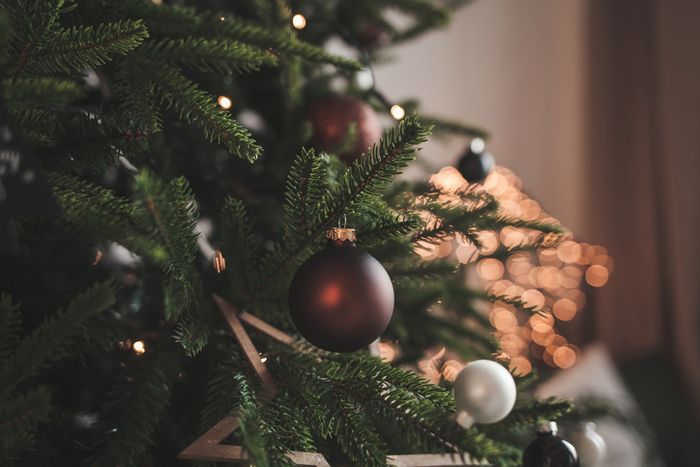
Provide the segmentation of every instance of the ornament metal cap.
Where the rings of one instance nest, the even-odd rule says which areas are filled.
[[[352,228],[333,227],[327,230],[326,235],[329,243],[342,244],[347,242],[355,244],[356,240],[356,230]]]
[[[558,432],[558,426],[556,422],[554,421],[549,421],[539,425],[537,432],[543,434],[547,434],[551,433],[552,435],[556,435]]]

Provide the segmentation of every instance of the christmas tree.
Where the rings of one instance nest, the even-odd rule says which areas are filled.
[[[495,198],[475,182],[450,191],[433,183],[396,179],[432,133],[457,134],[477,141],[460,168],[468,179],[481,179],[492,165],[479,145],[488,135],[479,128],[420,114],[417,102],[390,103],[372,83],[372,65],[388,47],[445,25],[454,9],[468,2],[457,0],[167,1],[125,0],[2,0],[0,10],[0,105],[8,110],[0,124],[22,142],[0,160],[3,177],[12,171],[13,154],[22,158],[12,180],[3,178],[6,193],[0,204],[0,228],[6,236],[0,270],[0,458],[3,465],[173,465],[184,448],[224,417],[235,415],[240,426],[229,438],[256,465],[293,465],[289,452],[317,452],[333,465],[386,466],[388,454],[457,453],[495,465],[519,465],[534,424],[572,413],[568,401],[537,401],[531,393],[534,377],[517,377],[518,399],[508,417],[458,424],[451,377],[433,384],[409,369],[431,347],[443,344],[466,360],[497,359],[501,352],[480,303],[499,302],[524,315],[550,316],[548,309],[513,296],[469,286],[466,277],[474,261],[422,260],[419,251],[452,237],[474,247],[479,258],[503,258],[559,243],[569,235],[557,223],[506,216]],[[289,346],[247,327],[278,390],[270,395],[222,316],[221,305],[257,318],[296,338]],[[508,228],[524,232],[518,244],[479,251],[484,234]],[[383,361],[364,347],[381,335],[399,355],[393,362]],[[354,57],[333,55],[322,47],[331,39],[343,40]],[[326,316],[322,311],[341,307],[356,320]],[[336,288],[329,288],[325,278],[343,276]],[[401,28],[389,19],[392,13],[402,15]]]

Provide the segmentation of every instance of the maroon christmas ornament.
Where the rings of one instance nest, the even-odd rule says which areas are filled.
[[[360,45],[366,48],[371,49],[382,47],[388,45],[390,41],[390,34],[380,23],[366,23],[359,26],[357,30],[357,39]]]
[[[307,118],[311,121],[313,132],[310,143],[317,149],[335,153],[343,160],[349,164],[381,139],[382,131],[381,123],[377,114],[369,105],[359,98],[345,95],[335,95],[331,94],[318,99],[311,103],[307,111]],[[351,134],[351,127],[355,128]]]
[[[394,304],[394,292],[390,277],[382,265],[372,256],[356,247],[355,229],[335,228],[327,231],[328,243],[326,248],[307,259],[296,272],[289,289],[289,306],[292,319],[300,334],[315,346],[329,351],[340,352],[352,352],[368,345],[379,337],[386,328],[392,316]]]

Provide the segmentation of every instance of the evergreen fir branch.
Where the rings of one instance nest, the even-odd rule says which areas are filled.
[[[160,132],[162,128],[162,117],[158,100],[156,96],[153,82],[149,77],[145,77],[138,61],[126,60],[120,63],[120,68],[115,77],[114,90],[122,111],[129,116],[135,130],[142,129],[147,135]]]
[[[282,53],[288,53],[312,62],[328,63],[350,71],[357,71],[362,69],[363,65],[357,61],[329,53],[325,50],[300,40],[289,32],[273,31],[257,25],[236,18],[226,17],[224,21],[220,21],[221,15],[208,15],[203,25],[215,34],[220,34],[261,47],[274,49]]]
[[[257,281],[258,273],[258,263],[260,256],[260,245],[254,234],[245,206],[242,201],[231,198],[226,198],[220,218],[222,244],[222,249],[228,263],[227,271],[238,297],[249,297],[253,284]]]
[[[552,397],[542,400],[529,400],[515,406],[509,415],[504,419],[503,424],[510,428],[521,427],[534,426],[547,421],[556,420],[574,410],[574,406],[570,400],[563,400]],[[496,437],[496,430],[491,430],[491,436]]]
[[[114,291],[111,283],[98,283],[74,299],[67,307],[67,311],[47,320],[28,337],[23,340],[11,357],[3,361],[0,365],[0,373],[2,380],[0,387],[0,401],[7,399],[8,395],[21,383],[51,361],[57,359],[62,355],[61,350],[66,344],[68,340],[73,338],[82,330],[81,323],[89,317],[103,311],[113,305],[115,301]]]
[[[14,75],[21,75],[27,73],[68,73],[97,67],[106,63],[116,55],[124,55],[139,46],[148,35],[148,31],[141,20],[125,20],[113,23],[104,23],[97,26],[85,26],[59,30],[49,36],[41,46],[32,48],[28,53],[20,58],[14,70]]]
[[[98,444],[99,450],[89,465],[111,467],[117,465],[125,467],[134,467],[143,464],[144,453],[148,447],[154,445],[154,438],[158,423],[170,402],[170,391],[179,367],[178,358],[171,349],[161,349],[150,352],[142,357],[137,368],[132,369],[126,376],[122,374],[118,381],[113,385],[101,410],[102,416],[100,427],[102,431]]]
[[[319,387],[320,396],[319,401],[327,413],[326,423],[328,431],[332,433],[344,452],[356,465],[369,466],[386,466],[386,447],[377,434],[372,424],[363,414],[360,406],[352,400],[352,396],[343,390],[343,385],[337,384],[332,383]]]
[[[405,263],[395,264],[386,268],[393,280],[410,279],[422,282],[432,279],[444,280],[445,276],[453,275],[458,269],[454,262],[447,260],[441,260],[423,261],[417,262],[412,260]]]
[[[495,223],[490,221],[499,204],[492,198],[485,198],[471,206],[453,205],[447,205],[436,203],[428,203],[420,205],[419,209],[425,209],[436,217],[420,231],[411,237],[414,243],[419,242],[437,243],[449,236],[459,233],[478,245],[478,231],[493,228]]]
[[[172,302],[177,296],[170,292],[166,292],[166,300],[170,301],[166,307],[175,308],[180,309],[180,317],[174,335],[174,340],[180,344],[188,357],[193,357],[203,350],[209,340],[210,332],[208,324],[199,307],[200,306],[193,306],[187,309],[183,309],[180,305]]]
[[[202,130],[207,140],[223,145],[230,153],[252,162],[259,156],[261,149],[254,141],[249,131],[239,123],[232,119],[229,113],[219,107],[207,93],[203,91],[194,83],[181,74],[178,69],[163,64],[155,66],[150,66],[149,70],[153,77],[157,95],[162,103],[168,108],[172,108],[176,111],[180,118],[190,124],[194,123]]]
[[[145,208],[149,215],[150,224],[153,232],[162,242],[167,253],[164,269],[169,276],[166,287],[166,318],[174,321],[184,312],[193,306],[201,290],[194,262],[198,250],[196,229],[197,217],[196,204],[188,184],[183,177],[167,183],[157,179],[145,170],[137,175],[135,181]]]
[[[544,312],[547,309],[543,308],[534,306],[528,306],[519,298],[500,294],[486,293],[483,296],[483,298],[492,302],[502,302],[509,305],[513,306],[522,311],[530,315]]]
[[[50,409],[50,401],[51,395],[48,389],[44,387],[40,387],[3,401],[0,405],[0,461],[5,465],[11,465],[20,452],[30,447],[33,434],[38,424],[46,420]]]
[[[313,149],[304,148],[292,163],[288,175],[284,197],[285,229],[283,241],[287,243],[296,243],[304,239],[312,230],[315,213],[318,205],[328,188],[326,180],[328,169],[328,161],[325,155],[316,155]]]
[[[425,125],[433,125],[433,134],[438,135],[442,133],[447,133],[455,135],[461,135],[473,138],[477,138],[488,139],[490,135],[485,129],[473,126],[466,125],[460,122],[448,120],[431,116],[429,117],[423,116],[420,121]]]
[[[49,108],[55,106],[64,106],[73,102],[83,94],[82,90],[75,82],[70,80],[52,77],[43,77],[39,78],[25,78],[3,79],[1,86],[4,99],[9,106],[17,108]]]
[[[419,218],[413,215],[396,215],[389,218],[384,218],[376,220],[368,225],[358,227],[358,243],[364,246],[372,246],[394,240],[399,240],[416,231],[422,224]]]
[[[23,138],[29,145],[45,147],[55,147],[57,144],[57,120],[54,114],[44,110],[38,109],[14,109],[10,109],[13,121],[17,123],[22,129],[22,134]]]
[[[347,70],[355,71],[364,68],[358,61],[332,54],[321,48],[300,40],[290,31],[273,30],[226,13],[200,13],[194,8],[172,5],[155,5],[142,2],[125,10],[126,14],[143,19],[154,36],[169,37],[186,37],[196,35],[212,38],[225,37],[266,49],[270,49],[302,58],[311,62],[328,63]]]
[[[286,245],[282,248],[275,250],[271,265],[267,265],[268,272],[256,293],[257,296],[268,287],[272,278],[276,278],[299,260],[318,239],[321,234],[341,218],[343,214],[360,207],[363,202],[368,203],[380,196],[393,177],[399,174],[414,158],[418,146],[427,140],[429,129],[423,128],[414,115],[406,118],[385,134],[379,144],[373,146],[369,152],[360,157],[346,170],[336,190],[326,193],[320,201],[311,231],[303,241],[293,245]]]
[[[200,38],[189,38],[185,39],[166,39],[147,42],[136,52],[152,59],[166,62],[172,65],[177,65],[206,72],[231,73],[237,73],[254,71],[259,69],[261,65],[274,65],[277,61],[277,57],[267,50],[256,48],[246,44],[230,40],[224,40]]]
[[[155,242],[139,219],[145,218],[145,212],[138,206],[123,198],[119,197],[109,190],[66,174],[48,173],[47,177],[63,210],[62,217],[74,230],[108,239],[120,244],[137,254],[161,261],[166,253],[159,244]]]
[[[245,378],[238,377],[241,401],[239,412],[241,441],[247,452],[251,461],[257,466],[273,467],[282,466],[291,467],[295,465],[287,456],[288,450],[279,440],[275,426],[278,420],[274,420],[270,423],[264,419],[263,413],[252,389]]]
[[[0,294],[0,361],[6,360],[14,351],[20,340],[19,335],[21,328],[21,318],[18,305],[13,304],[10,296],[6,294]]]

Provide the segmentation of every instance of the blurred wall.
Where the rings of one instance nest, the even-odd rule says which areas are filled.
[[[453,118],[485,127],[493,134],[489,147],[499,163],[510,168],[523,178],[525,189],[539,201],[545,209],[575,231],[585,236],[583,202],[588,188],[580,175],[585,154],[583,148],[584,56],[584,0],[533,0],[523,1],[501,0],[479,0],[459,11],[448,28],[393,49],[394,62],[378,66],[376,72],[378,86],[390,98],[397,100],[418,96],[426,113]],[[457,161],[467,142],[463,140],[443,145],[431,144],[422,156],[434,170]]]
[[[393,100],[418,96],[426,113],[449,117],[486,127],[494,135],[488,146],[498,162],[517,172],[527,190],[547,211],[573,230],[579,239],[607,246],[617,264],[609,283],[588,299],[593,308],[575,321],[586,322],[592,338],[603,341],[619,361],[638,361],[652,355],[662,356],[665,365],[681,379],[700,419],[700,211],[700,184],[696,180],[700,162],[700,4],[697,0],[476,0],[458,13],[449,28],[393,50],[397,61],[377,67],[377,85]],[[467,141],[456,140],[446,144],[430,143],[422,157],[432,172],[457,160]]]

